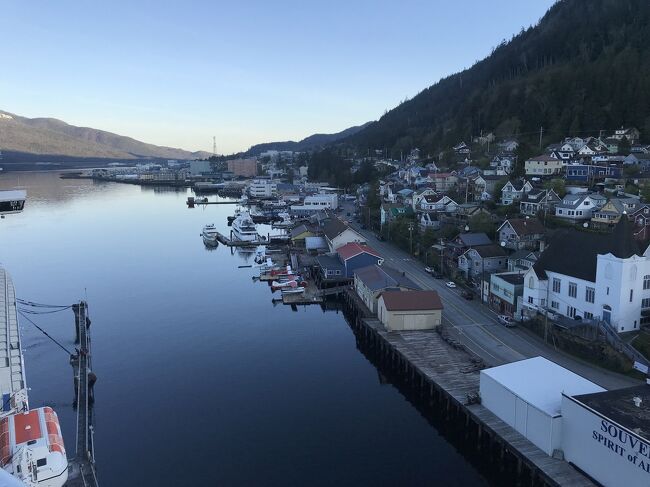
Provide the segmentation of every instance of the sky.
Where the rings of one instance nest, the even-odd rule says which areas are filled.
[[[54,117],[75,125],[87,126],[130,136],[145,142],[187,149],[212,151],[212,136],[217,138],[217,152],[228,154],[243,150],[256,143],[285,140],[298,140],[314,133],[331,133],[372,120],[445,76],[466,68],[489,54],[494,46],[538,21],[555,0],[455,0],[330,0],[326,1],[116,0],[97,2],[62,0],[0,0],[0,109],[28,117]]]

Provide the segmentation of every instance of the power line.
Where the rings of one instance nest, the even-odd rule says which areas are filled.
[[[33,325],[47,337],[51,340],[67,353],[69,357],[70,356],[74,354],[71,352],[39,326],[22,312],[23,311],[18,310],[19,314]]]

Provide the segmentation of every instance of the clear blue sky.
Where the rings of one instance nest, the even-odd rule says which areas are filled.
[[[230,1],[190,0],[28,1],[10,0],[3,2],[0,15],[0,109],[30,117],[51,116],[73,124],[108,130],[152,143],[194,150],[212,150],[212,135],[217,137],[218,152],[231,153],[261,142],[298,139],[317,132],[333,132],[380,117],[383,112],[449,74],[467,67],[489,54],[493,46],[539,20],[554,0],[457,0],[453,2],[429,0]]]

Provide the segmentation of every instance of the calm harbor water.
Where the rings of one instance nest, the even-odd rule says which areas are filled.
[[[87,297],[92,320],[93,362],[97,376],[95,418],[96,453],[101,486],[264,485],[487,485],[487,481],[392,385],[381,382],[377,369],[356,349],[355,337],[340,312],[323,310],[318,306],[292,308],[272,304],[268,285],[251,281],[257,270],[237,267],[253,260],[222,246],[211,252],[204,247],[199,234],[204,223],[214,223],[227,233],[226,218],[235,208],[227,204],[187,210],[185,191],[161,191],[137,186],[59,179],[57,173],[1,174],[0,189],[25,188],[29,198],[24,213],[0,220],[0,261],[12,273],[18,297],[43,303],[69,304]],[[75,436],[72,373],[66,353],[22,318],[23,339],[31,406],[54,405],[62,421],[68,454],[73,454]],[[34,316],[33,320],[71,351],[74,347],[73,314],[68,312]]]

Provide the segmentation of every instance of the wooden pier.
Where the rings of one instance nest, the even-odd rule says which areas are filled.
[[[71,361],[75,375],[75,402],[77,414],[76,457],[69,462],[69,478],[66,485],[71,486],[97,487],[98,483],[95,470],[92,417],[93,390],[94,376],[91,371],[92,363],[91,357],[90,320],[87,313],[87,304],[84,300],[72,306],[75,316],[76,340],[79,345],[76,353],[71,357]]]
[[[229,238],[218,232],[216,234],[218,242],[231,247],[252,247],[262,245],[269,245],[270,241],[266,239],[262,240],[252,241],[245,241]]]
[[[461,346],[454,347],[446,341],[443,333],[431,330],[421,331],[387,332],[352,289],[348,288],[344,294],[344,310],[349,323],[355,334],[360,350],[369,357],[383,375],[393,377],[396,385],[418,408],[424,415],[438,418],[437,428],[453,430],[452,436],[461,448],[478,463],[490,471],[496,470],[500,485],[525,485],[533,487],[557,486],[594,487],[593,483],[566,462],[548,456],[523,436],[480,404],[479,391],[479,372],[482,362]]]

